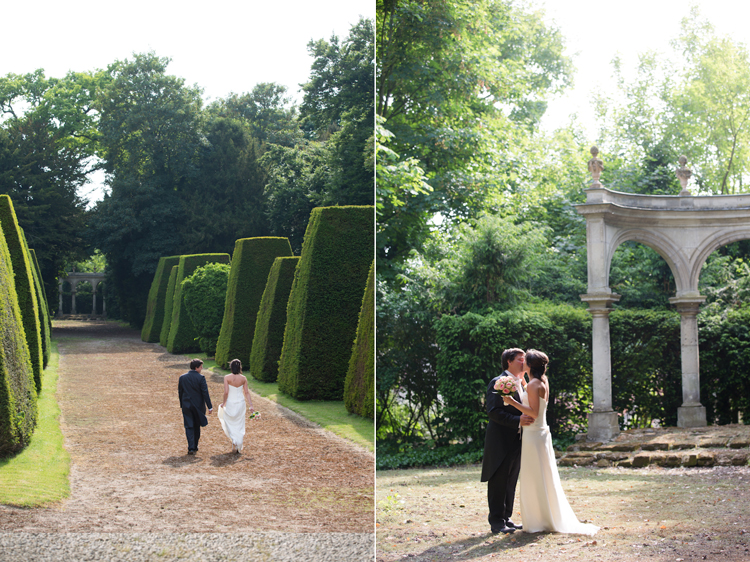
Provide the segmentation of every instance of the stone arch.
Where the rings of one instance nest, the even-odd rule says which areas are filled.
[[[58,282],[59,286],[59,298],[58,317],[63,315],[63,294],[62,289],[64,281],[70,283],[72,294],[72,300],[71,315],[77,314],[75,303],[75,299],[78,285],[83,282],[87,282],[91,285],[93,297],[92,306],[92,312],[90,316],[98,316],[97,311],[97,289],[99,285],[105,282],[105,274],[102,272],[85,272],[83,273],[73,272],[68,274],[64,277],[61,277]],[[102,293],[102,312],[101,316],[106,317],[106,299]]]
[[[706,412],[700,401],[700,386],[697,313],[705,298],[698,290],[698,282],[703,265],[713,251],[722,246],[739,240],[750,239],[750,194],[736,195],[694,196],[685,188],[691,173],[685,166],[687,160],[681,157],[676,173],[682,185],[681,194],[674,196],[621,193],[607,189],[598,181],[604,165],[597,157],[598,151],[594,146],[588,166],[594,180],[586,191],[586,203],[576,205],[576,210],[587,219],[588,293],[580,297],[588,304],[592,319],[592,340],[594,408],[589,415],[588,438],[592,440],[610,440],[619,433],[618,415],[612,410],[609,323],[610,306],[620,298],[609,288],[609,271],[615,250],[625,241],[632,240],[649,246],[665,259],[673,273],[677,294],[669,299],[680,314],[683,404],[678,410],[678,427],[698,427],[706,425]]]

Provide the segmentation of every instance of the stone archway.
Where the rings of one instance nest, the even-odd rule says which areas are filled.
[[[67,273],[66,277],[61,277],[58,282],[59,286],[59,303],[57,315],[58,317],[62,315],[63,307],[63,282],[67,281],[71,286],[72,297],[71,314],[73,315],[77,314],[76,307],[76,294],[77,286],[83,282],[89,282],[92,288],[93,299],[91,316],[96,316],[97,304],[96,299],[97,293],[97,289],[105,280],[105,273],[83,273],[73,272]],[[102,291],[102,316],[106,318],[106,300]]]
[[[678,310],[681,320],[681,353],[683,404],[678,410],[678,427],[700,427],[706,425],[706,412],[700,401],[700,384],[697,317],[699,306],[706,298],[698,292],[698,282],[703,264],[713,251],[726,244],[750,238],[750,194],[738,195],[692,196],[685,188],[691,172],[685,167],[686,159],[681,156],[677,174],[682,184],[680,196],[659,196],[622,193],[606,189],[599,181],[603,163],[597,158],[598,150],[593,146],[589,169],[594,181],[586,190],[586,203],[575,206],[576,210],[587,219],[588,292],[580,298],[588,303],[593,319],[592,329],[593,385],[594,407],[589,416],[588,439],[599,441],[610,440],[619,433],[618,415],[612,410],[609,317],[612,304],[620,299],[609,287],[609,269],[615,250],[625,241],[635,241],[650,247],[663,257],[672,271],[676,285],[676,295],[669,300]]]

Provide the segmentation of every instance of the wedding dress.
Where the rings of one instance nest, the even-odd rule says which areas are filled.
[[[242,387],[236,387],[228,384],[228,396],[224,407],[219,406],[218,415],[223,431],[240,453],[242,451],[245,428],[245,419],[246,405],[245,398]]]
[[[596,525],[580,523],[570,506],[562,488],[557,468],[549,427],[546,422],[547,401],[540,397],[539,402],[539,414],[532,425],[523,427],[520,479],[520,506],[523,531],[533,533],[544,531],[551,531],[560,533],[593,535],[600,529]],[[529,406],[527,394],[522,397],[524,405]]]

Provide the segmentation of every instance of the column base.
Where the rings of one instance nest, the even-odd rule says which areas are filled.
[[[677,426],[682,428],[703,427],[707,427],[706,408],[700,405],[695,406],[678,407],[678,419]]]
[[[618,413],[611,411],[606,412],[593,412],[588,414],[588,424],[587,441],[603,442],[610,441],[620,434],[619,426]]]

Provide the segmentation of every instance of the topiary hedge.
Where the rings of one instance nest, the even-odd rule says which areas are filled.
[[[180,257],[175,283],[173,302],[172,318],[167,345],[167,350],[171,353],[181,354],[201,351],[197,339],[198,335],[186,310],[182,290],[182,282],[199,267],[208,263],[229,263],[230,258],[228,254],[215,253],[213,254],[199,254],[185,255]]]
[[[278,377],[279,390],[297,399],[343,400],[344,385],[362,301],[362,293],[373,258],[374,238],[374,208],[370,206],[317,207],[312,211],[303,242],[302,252],[289,299],[285,332]]]
[[[249,372],[255,379],[266,382],[276,382],[278,374],[278,364],[283,344],[284,331],[286,323],[288,300],[294,277],[294,273],[300,258],[296,257],[281,257],[275,259],[271,267],[265,289],[262,296],[257,317],[249,364]]]
[[[146,316],[141,333],[141,341],[154,343],[160,341],[160,335],[163,323],[167,290],[172,266],[178,265],[180,256],[170,256],[160,258],[148,296]]]
[[[272,264],[277,257],[292,256],[291,246],[287,238],[277,237],[258,237],[240,239],[236,241],[228,285],[223,321],[216,351],[216,361],[225,370],[232,359],[237,358],[245,365],[249,364],[249,360],[255,328],[258,310]]]
[[[198,337],[198,342],[202,351],[210,356],[214,355],[221,327],[225,304],[230,265],[222,263],[210,263],[198,268],[182,282],[183,300]]]
[[[173,302],[177,273],[179,268],[178,265],[174,265],[170,270],[167,286],[167,290],[165,294],[165,301],[163,318],[159,342],[160,344],[166,348],[172,321]]]
[[[37,392],[27,343],[24,332],[22,317],[16,294],[12,262],[2,229],[0,229],[0,456],[13,453],[21,449],[29,442],[37,419]]]
[[[374,262],[373,260],[368,277],[358,321],[357,335],[354,343],[344,387],[344,400],[347,411],[372,420],[374,413],[374,283]]]
[[[25,335],[28,345],[31,363],[37,392],[41,390],[42,381],[43,357],[41,330],[39,319],[39,306],[29,259],[25,246],[22,232],[18,224],[12,201],[8,195],[0,195],[0,221],[11,259],[19,306],[21,313]]]
[[[43,358],[43,368],[46,368],[49,362],[51,351],[51,323],[49,315],[49,309],[44,287],[35,252],[33,249],[28,250],[31,269],[34,279],[35,290],[37,296],[40,328]]]

